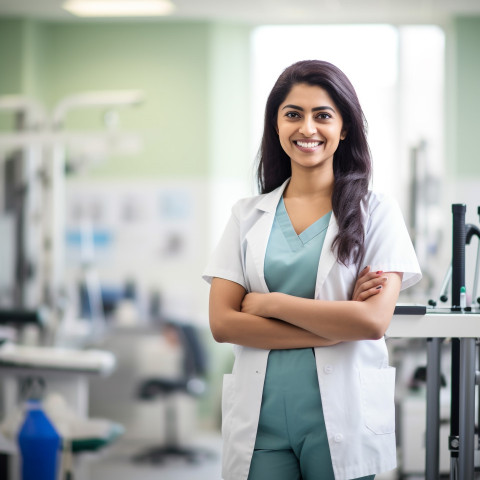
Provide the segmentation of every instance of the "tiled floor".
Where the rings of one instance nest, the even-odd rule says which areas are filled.
[[[208,435],[197,440],[195,444],[213,454],[213,458],[203,458],[197,463],[190,463],[182,458],[168,458],[161,464],[135,463],[131,458],[138,452],[144,451],[145,447],[137,443],[120,441],[107,452],[100,457],[83,458],[76,480],[220,480],[221,442],[219,435]]]

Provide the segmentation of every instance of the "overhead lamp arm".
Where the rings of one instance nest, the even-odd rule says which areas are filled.
[[[95,107],[106,108],[129,106],[134,106],[143,102],[145,97],[143,92],[138,90],[121,90],[117,91],[109,91],[87,92],[76,94],[62,99],[54,109],[52,115],[52,126],[59,129],[64,123],[67,113],[72,110]]]

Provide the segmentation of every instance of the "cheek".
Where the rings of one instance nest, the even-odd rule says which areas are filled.
[[[285,152],[288,152],[291,147],[290,140],[289,142],[288,138],[283,137],[280,137],[280,144],[282,148]]]
[[[343,134],[342,131],[337,128],[332,128],[329,133],[329,135],[332,140],[332,141],[339,142],[342,138]]]
[[[284,150],[290,146],[290,140],[288,132],[282,131],[282,129],[277,130],[277,131],[280,144]]]

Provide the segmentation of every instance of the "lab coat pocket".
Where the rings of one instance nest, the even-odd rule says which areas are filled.
[[[395,409],[394,400],[395,378],[395,368],[390,367],[379,369],[361,369],[360,373],[362,404],[362,408],[366,427],[376,434],[389,434],[395,432]]]
[[[232,411],[234,402],[235,394],[235,378],[234,374],[225,374],[223,379],[222,400],[222,434],[224,437],[227,436],[230,431],[230,427],[232,416]]]

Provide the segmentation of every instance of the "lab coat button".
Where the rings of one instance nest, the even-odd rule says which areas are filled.
[[[330,374],[332,373],[334,369],[332,365],[328,364],[324,366],[324,370],[323,368],[325,374]]]
[[[337,443],[341,443],[343,440],[343,435],[341,434],[336,434],[334,437],[334,441]]]

